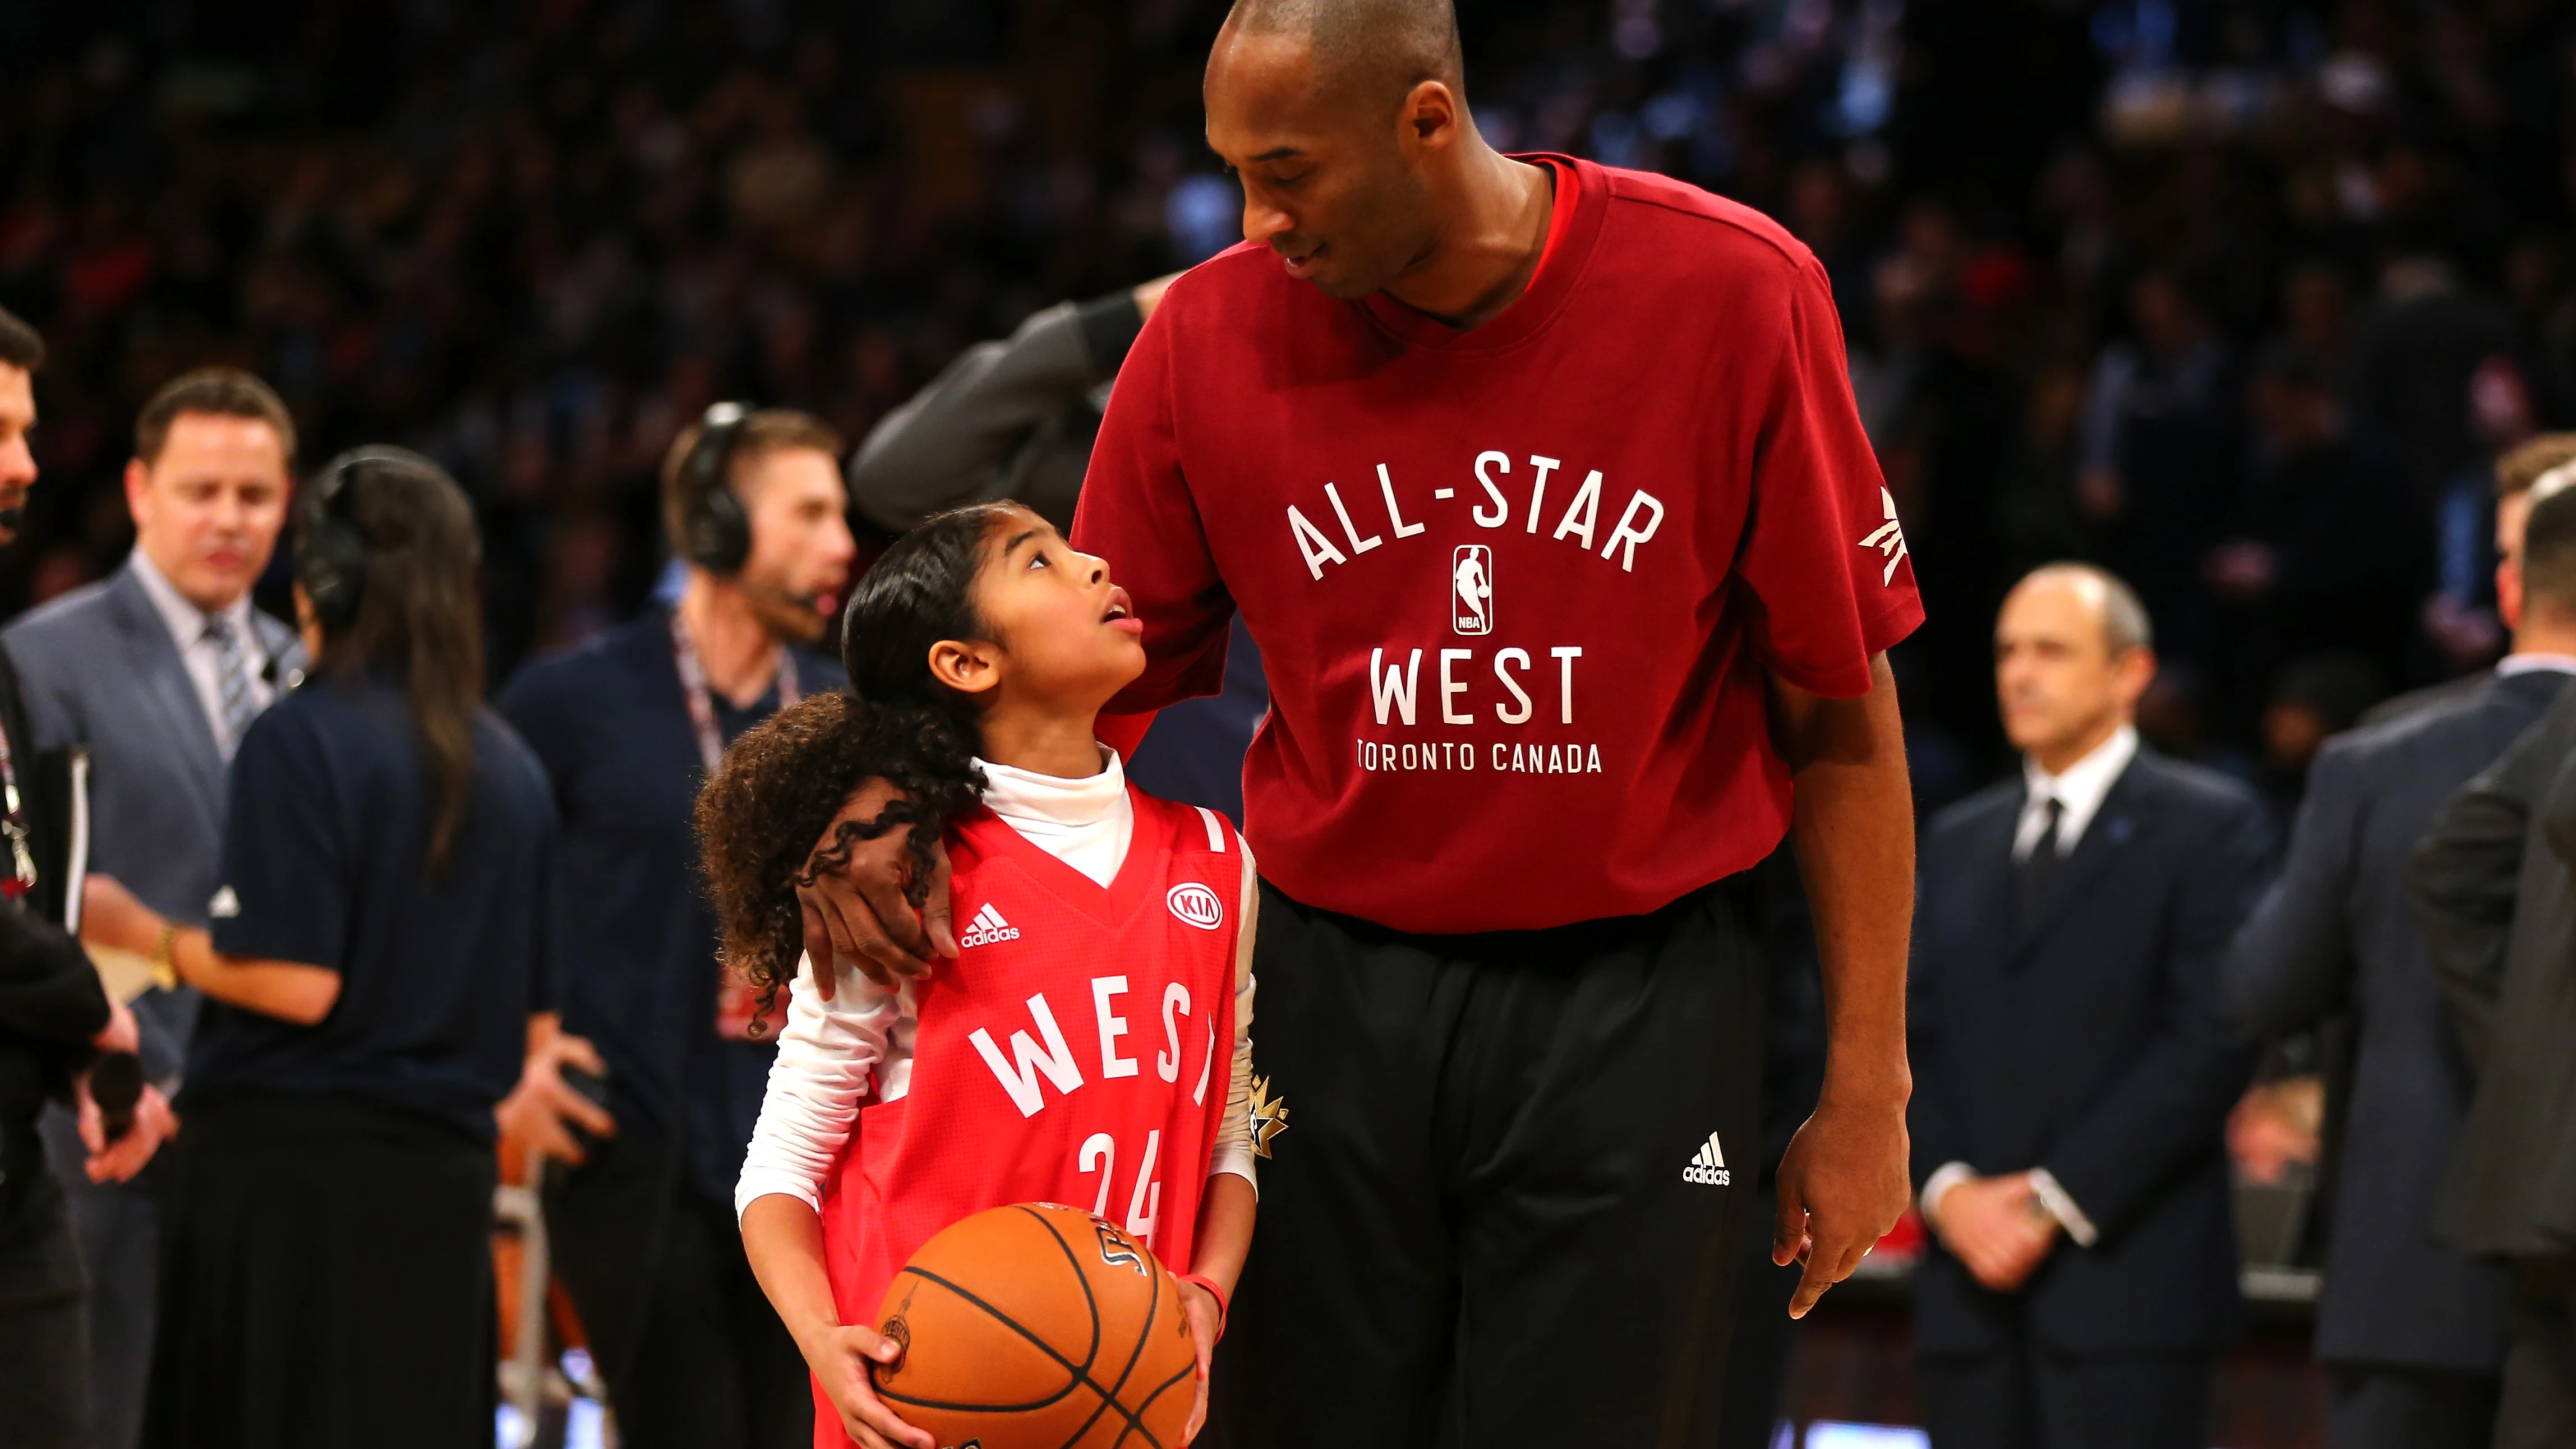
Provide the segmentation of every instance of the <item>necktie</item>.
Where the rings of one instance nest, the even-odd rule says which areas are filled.
[[[223,753],[229,759],[256,711],[246,670],[241,637],[228,616],[217,615],[207,619],[204,636],[217,650],[219,685],[219,708]]]
[[[2031,848],[2019,865],[2021,892],[2025,910],[2035,909],[2060,862],[2059,838],[2064,812],[2063,802],[2051,795],[2045,802],[2042,827]]]

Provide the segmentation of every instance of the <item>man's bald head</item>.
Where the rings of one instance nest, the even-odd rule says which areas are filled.
[[[2155,671],[2150,619],[2134,591],[2118,577],[2090,564],[2060,563],[2037,568],[2018,583],[2002,605],[1995,631],[1997,686],[2007,737],[2051,773],[2059,772],[2130,720]]]
[[[1392,108],[1421,81],[1438,80],[1458,92],[1463,86],[1462,50],[1452,0],[1236,0],[1223,34],[1242,37],[1292,36],[1305,42],[1312,59],[1317,92],[1373,96]]]

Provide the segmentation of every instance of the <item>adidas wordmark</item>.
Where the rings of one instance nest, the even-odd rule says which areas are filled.
[[[1731,1182],[1731,1175],[1726,1167],[1718,1133],[1712,1133],[1683,1172],[1683,1180],[1687,1183],[1727,1187]]]
[[[979,909],[960,941],[961,948],[981,946],[1020,938],[1021,930],[1008,924],[989,901]]]

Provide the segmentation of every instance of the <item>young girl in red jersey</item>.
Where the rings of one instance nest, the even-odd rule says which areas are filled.
[[[1179,1276],[1200,1359],[1193,1436],[1205,1416],[1206,1364],[1254,1224],[1249,1048],[1256,879],[1248,851],[1221,816],[1137,794],[1095,734],[1097,711],[1143,669],[1140,628],[1102,561],[1078,553],[1028,509],[1000,503],[939,515],[896,543],[859,584],[844,625],[851,694],[818,695],[743,736],[707,785],[698,806],[703,848],[729,961],[771,999],[788,989],[786,1025],[736,1197],[750,1263],[814,1372],[818,1446],[934,1449],[875,1395],[868,1367],[900,1356],[869,1324],[891,1276],[928,1236],[977,1210],[1032,1199],[1087,1205],[1150,1246]],[[854,787],[877,777],[903,795],[875,821],[843,823],[838,843],[906,830],[917,907],[935,879],[930,847],[945,842],[962,949],[956,963],[890,991],[843,962],[823,972],[799,958],[801,920],[792,884]]]

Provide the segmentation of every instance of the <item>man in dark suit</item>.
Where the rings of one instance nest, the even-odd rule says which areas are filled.
[[[188,925],[204,925],[216,883],[229,756],[248,722],[297,677],[305,658],[292,628],[252,606],[251,589],[268,564],[288,507],[296,430],[281,399],[253,375],[213,367],[183,375],[161,388],[140,411],[124,486],[137,541],[128,561],[108,579],[63,595],[0,630],[26,684],[26,701],[38,745],[87,750],[95,773],[88,867],[121,882],[157,912]],[[66,1189],[90,1287],[89,1324],[99,1449],[131,1449],[138,1441],[157,1310],[158,1184],[90,1181],[69,1114],[57,1110],[45,1119],[51,1158]],[[175,1096],[198,999],[160,964],[159,985],[134,998],[145,1076]]]
[[[2459,787],[2489,764],[2551,706],[2576,668],[2576,525],[2576,490],[2558,489],[2534,504],[2534,476],[2499,467],[2499,610],[2515,634],[2515,651],[2470,688],[2330,741],[2316,758],[2282,875],[2230,949],[2223,978],[2239,1022],[2259,1036],[2290,1036],[2348,1011],[2358,1019],[2354,1050],[2335,1114],[2344,1122],[2315,1352],[2334,1369],[2330,1444],[2336,1449],[2483,1449],[2490,1437],[2505,1328],[2502,1272],[2435,1242],[2430,1230],[2434,1191],[2455,1147],[2469,1098],[2469,1074],[2441,1009],[2441,991],[2405,894],[2406,868],[2420,838]],[[2576,457],[2576,438],[2549,439],[2561,464]],[[2535,566],[2524,561],[2526,531],[2542,540]]]
[[[1998,686],[2006,732],[2026,756],[2023,777],[1976,794],[1934,818],[1923,849],[1912,977],[1913,1164],[1932,1244],[1917,1278],[1917,1336],[1926,1422],[1939,1449],[2203,1449],[2209,1361],[2240,1315],[2223,1121],[2250,1076],[2254,1049],[2228,1022],[2217,979],[2219,956],[2250,908],[2267,869],[2270,839],[2262,805],[2242,786],[2142,749],[2132,719],[2155,668],[2146,614],[2124,583],[2089,565],[2051,565],[2026,577],[2006,600],[1995,630]]]
[[[2576,1442],[2576,1051],[2576,856],[2576,690],[2570,691],[2442,811],[2418,847],[2407,881],[2458,1039],[2477,1080],[2456,1150],[2434,1201],[2433,1228],[2442,1241],[2465,1253],[2502,1262],[2508,1281],[2501,1390],[2493,1442],[2497,1449],[2533,1449]],[[2524,556],[2527,575],[2576,570],[2576,528],[2560,526],[2553,506],[2576,488],[2535,506]]]
[[[80,946],[61,929],[71,881],[71,782],[35,751],[16,672],[0,651],[0,1056],[0,1437],[15,1449],[88,1449],[92,1445],[81,1265],[61,1190],[46,1167],[46,1146],[36,1127],[40,1108],[86,1092],[85,1067],[94,1051],[133,1052],[139,1041],[133,1012],[109,997]],[[44,357],[40,337],[11,314],[0,309],[0,546],[13,542],[36,469],[26,437],[36,418],[31,376]],[[158,1138],[129,1131],[120,1142],[74,1152],[96,1176],[131,1177]],[[81,1114],[98,1131],[93,1105]],[[155,1093],[150,1110],[167,1119]]]
[[[2532,486],[2541,476],[2576,459],[2576,433],[2561,432],[2538,435],[2507,451],[2495,463],[2494,551],[2499,560],[2518,559],[2524,520],[2530,507]],[[2484,674],[2470,674],[2403,693],[2373,705],[2360,717],[2362,726],[2381,724],[2477,690],[2487,680]]]

